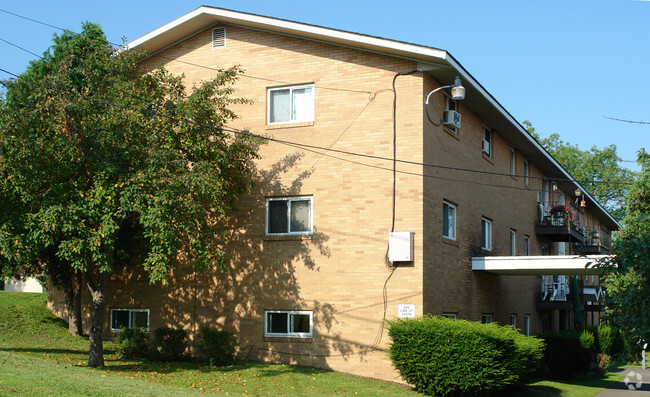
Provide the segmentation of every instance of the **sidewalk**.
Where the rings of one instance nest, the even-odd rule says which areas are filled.
[[[622,381],[615,384],[604,390],[596,395],[597,397],[640,396],[647,396],[650,391],[650,369],[646,368],[646,369],[631,367],[622,371],[626,376]]]

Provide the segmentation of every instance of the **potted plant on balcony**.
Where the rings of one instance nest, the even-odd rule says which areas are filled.
[[[566,219],[566,215],[570,209],[564,205],[557,205],[550,210],[551,218],[551,224],[554,226],[564,226]]]

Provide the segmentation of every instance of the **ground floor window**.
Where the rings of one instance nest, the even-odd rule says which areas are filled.
[[[448,312],[444,313],[443,312],[443,317],[444,317],[456,320],[457,318],[457,313],[453,313]]]
[[[111,332],[118,332],[125,327],[138,327],[145,328],[148,332],[149,328],[149,309],[111,309]]]
[[[265,313],[265,336],[276,337],[290,337],[311,338],[313,335],[313,311],[293,311],[267,310]]]
[[[517,328],[517,315],[515,314],[511,314],[510,317],[510,324],[515,331]]]
[[[524,317],[524,333],[526,337],[530,336],[530,315],[526,314]]]
[[[482,314],[481,321],[484,324],[488,324],[493,322],[493,319],[492,314]]]

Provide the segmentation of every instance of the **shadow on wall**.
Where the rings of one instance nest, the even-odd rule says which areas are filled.
[[[282,178],[301,158],[301,154],[289,154],[265,170],[255,169],[255,186],[250,193],[240,199],[237,212],[232,215],[233,223],[223,246],[229,266],[225,274],[216,269],[201,273],[192,272],[189,264],[176,269],[169,284],[164,286],[148,285],[148,275],[127,270],[111,286],[111,307],[146,307],[151,309],[151,329],[163,326],[182,327],[188,331],[194,348],[201,328],[207,326],[235,332],[238,340],[240,358],[300,364],[328,368],[327,357],[336,356],[346,358],[353,355],[363,355],[369,351],[368,346],[343,340],[336,331],[337,309],[330,303],[304,299],[301,293],[301,284],[322,285],[324,281],[319,274],[318,261],[331,256],[327,243],[329,237],[314,227],[312,236],[292,236],[285,238],[270,238],[265,235],[266,197],[296,195],[300,193],[303,182],[311,176],[309,171],[302,172],[288,185],[282,184]],[[290,338],[270,338],[264,336],[264,322],[265,310],[308,310],[313,312],[313,337],[308,339]]]

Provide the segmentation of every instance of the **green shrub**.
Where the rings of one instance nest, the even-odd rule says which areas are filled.
[[[388,321],[391,340],[390,355],[393,364],[403,378],[425,394],[438,396],[469,395],[485,395],[514,385],[523,381],[523,377],[531,372],[542,355],[543,342],[535,338],[527,338],[508,327],[501,327],[495,324],[484,324],[462,320],[458,321],[440,317],[425,316],[417,319],[397,319]]]
[[[565,379],[570,377],[578,373],[589,371],[591,363],[595,361],[595,340],[593,334],[586,330],[581,332],[573,330],[567,330],[558,333],[542,335],[546,345],[543,362],[546,374],[552,378]]]
[[[598,352],[596,365],[595,372],[597,376],[603,376],[607,373],[609,368],[610,368],[611,362],[611,358],[608,354],[599,353]]]
[[[127,327],[122,328],[116,339],[118,346],[118,353],[120,357],[125,359],[142,358],[146,358],[148,351],[148,342],[149,336],[144,328],[136,327]]]
[[[150,358],[155,361],[166,361],[166,362],[183,360],[186,356],[189,345],[187,338],[187,332],[182,329],[174,329],[165,327],[155,329],[153,335],[152,344],[150,352]]]
[[[232,332],[219,330],[207,327],[201,328],[201,338],[198,344],[198,348],[202,355],[206,357],[207,362],[211,365],[220,366],[225,366],[233,364],[235,360],[236,344],[236,340]]]

